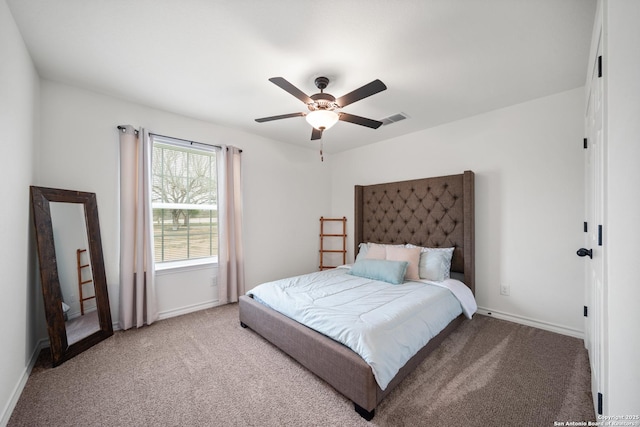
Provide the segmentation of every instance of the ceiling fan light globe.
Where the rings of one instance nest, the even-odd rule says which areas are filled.
[[[339,119],[339,115],[335,111],[325,110],[316,110],[307,114],[306,117],[307,122],[316,129],[321,130],[326,130],[332,127]]]

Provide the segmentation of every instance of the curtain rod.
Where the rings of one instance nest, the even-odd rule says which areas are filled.
[[[203,143],[170,136],[162,135],[150,132],[149,131],[149,135],[150,135],[172,139],[173,139],[189,143],[191,145],[196,144],[203,145],[211,147],[222,148],[222,146],[218,145]],[[116,127],[120,130],[124,131],[126,130],[126,126],[119,125]],[[135,134],[137,135],[138,131],[134,129]],[[240,149],[238,150],[241,152],[244,150]]]
[[[127,128],[127,126],[119,125],[118,124],[117,129],[122,131],[125,132],[126,132]],[[138,130],[134,129],[133,130],[136,135],[138,134]]]
[[[158,134],[150,132],[149,131],[149,135],[171,139],[173,139],[184,142],[191,144],[189,145],[197,144],[211,147],[222,148],[220,145],[218,145],[203,143],[195,141],[188,140],[180,138]]]

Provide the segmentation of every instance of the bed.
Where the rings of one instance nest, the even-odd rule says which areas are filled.
[[[466,170],[463,174],[363,186],[355,186],[354,244],[355,254],[359,253],[360,243],[403,244],[434,248],[455,247],[451,260],[451,277],[460,280],[475,294],[474,242],[474,173]],[[379,384],[370,365],[350,348],[288,317],[247,295],[239,297],[239,313],[241,325],[254,331],[288,354],[353,402],[356,410],[367,421],[373,418],[376,406],[432,351],[465,320],[465,316],[460,314],[410,358],[382,389]]]

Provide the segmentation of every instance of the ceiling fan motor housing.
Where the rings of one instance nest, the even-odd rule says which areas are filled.
[[[310,111],[325,110],[332,111],[339,108],[335,101],[335,97],[330,94],[323,93],[323,91],[328,85],[330,81],[327,77],[320,76],[315,79],[314,82],[316,86],[322,92],[309,96],[315,102],[307,104]]]
[[[310,96],[310,98],[315,102],[307,104],[310,111],[320,110],[333,110],[339,107],[337,105],[335,102],[335,97],[330,94],[324,93],[318,93]]]

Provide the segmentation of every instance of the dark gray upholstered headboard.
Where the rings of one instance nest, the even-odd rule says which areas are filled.
[[[474,173],[466,170],[463,174],[363,186],[355,185],[355,254],[357,254],[359,244],[363,242],[371,242],[387,244],[412,244],[425,247],[455,247],[452,263],[451,271],[464,275],[464,282],[475,294],[474,225]]]

